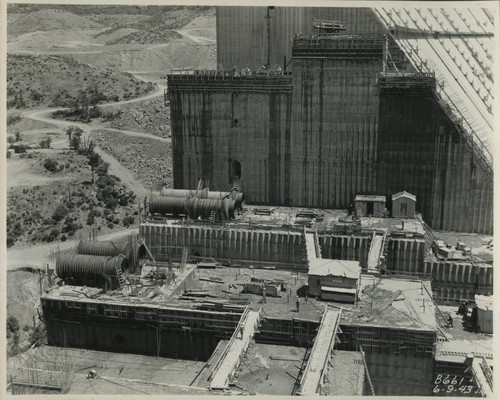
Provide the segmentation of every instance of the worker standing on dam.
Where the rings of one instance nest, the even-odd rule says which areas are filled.
[[[300,300],[297,294],[296,303],[296,311],[299,312],[300,304]]]

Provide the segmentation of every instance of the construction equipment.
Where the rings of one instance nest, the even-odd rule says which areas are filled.
[[[317,29],[319,34],[337,34],[346,30],[344,22],[328,20],[322,20],[314,19],[313,22],[313,26],[316,30]]]

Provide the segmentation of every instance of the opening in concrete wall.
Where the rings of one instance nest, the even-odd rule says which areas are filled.
[[[240,162],[236,160],[232,160],[231,165],[231,172],[230,179],[231,183],[237,180],[237,181],[241,179],[241,164]]]

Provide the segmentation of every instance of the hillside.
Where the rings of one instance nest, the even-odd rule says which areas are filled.
[[[124,71],[159,72],[164,75],[168,73],[175,68],[185,68],[212,69],[216,68],[216,48],[215,44],[202,44],[190,41],[183,38],[163,45],[156,45],[159,47],[152,49],[136,50],[130,51],[126,50],[109,52],[101,54],[91,53],[81,53],[72,55],[72,57],[82,63],[87,63],[98,66],[114,65],[118,69]]]
[[[7,108],[29,108],[37,106],[70,106],[77,97],[80,91],[87,91],[94,89],[101,93],[101,101],[126,99],[136,97],[151,91],[155,85],[135,79],[131,74],[118,72],[112,68],[104,67],[96,67],[81,63],[66,57],[56,56],[7,55]]]
[[[153,30],[157,29],[168,30],[177,29],[187,24],[195,18],[201,15],[215,15],[215,9],[210,7],[160,6],[82,6],[74,5],[10,4],[8,8],[8,35],[19,35],[25,33],[40,31],[94,29],[107,29],[112,28],[117,29],[128,28],[140,30]]]
[[[50,149],[34,151],[12,156],[7,163],[8,188],[7,201],[7,246],[19,245],[70,239],[97,223],[100,234],[136,223],[134,215],[137,209],[134,194],[124,188],[120,180],[109,175],[105,163],[101,160],[102,167],[96,167],[96,184],[92,185],[92,173],[87,156],[68,150],[62,151]]]
[[[156,98],[136,103],[123,105],[118,112],[111,110],[109,111],[114,112],[114,117],[104,122],[107,127],[118,129],[129,130],[148,133],[161,137],[170,137],[170,110],[168,106],[165,106],[163,97],[156,97]]]
[[[43,10],[25,14],[11,14],[7,28],[8,35],[17,35],[30,32],[70,29],[72,30],[93,28],[98,29],[103,27],[101,24],[88,18],[82,17],[66,11],[58,9],[41,9]]]
[[[178,39],[182,37],[179,33],[171,30],[167,30],[160,27],[155,27],[157,28],[147,30],[139,31],[132,32],[126,35],[116,39],[107,41],[106,44],[110,45],[115,44],[126,44],[130,43],[151,44],[165,43],[173,39]]]

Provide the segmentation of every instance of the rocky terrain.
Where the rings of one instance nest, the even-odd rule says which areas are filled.
[[[138,179],[148,188],[152,190],[159,190],[163,187],[172,187],[172,171],[171,148],[170,143],[163,143],[153,139],[143,138],[137,138],[120,135],[119,133],[102,130],[95,130],[94,135],[99,148],[110,154],[115,158],[123,165],[132,172],[134,176]]]
[[[123,186],[107,177],[100,179],[96,177],[96,185],[92,185],[92,173],[86,156],[70,151],[55,152],[34,151],[27,153],[23,159],[16,159],[17,163],[23,162],[23,167],[12,164],[8,171],[16,170],[16,176],[8,175],[9,181],[7,216],[7,243],[9,247],[15,244],[32,244],[42,242],[63,241],[70,239],[84,231],[92,229],[97,223],[99,232],[104,233],[116,228],[127,227],[137,222],[137,207],[133,197],[129,197],[127,191]],[[127,201],[119,202],[119,193],[127,193]],[[112,202],[108,197],[108,193],[115,198]]]
[[[101,24],[91,19],[76,15],[70,12],[59,9],[42,9],[38,11],[22,13],[16,13],[16,8],[10,7],[10,10],[15,12],[9,12],[8,27],[8,35],[17,35],[37,31],[45,31],[67,29],[104,28]]]
[[[171,136],[170,123],[170,108],[164,104],[163,96],[156,98],[138,103],[128,104],[120,107],[119,111],[115,111],[112,118],[104,123],[109,127],[119,129],[126,129],[143,132],[166,138]]]
[[[77,98],[81,92],[95,90],[100,96],[100,102],[107,101],[117,101],[135,97],[145,94],[153,89],[153,85],[137,79],[130,74],[117,72],[111,68],[94,67],[87,64],[80,63],[68,57],[56,56],[8,55],[7,60],[7,108],[24,109],[39,106],[70,106]]]

